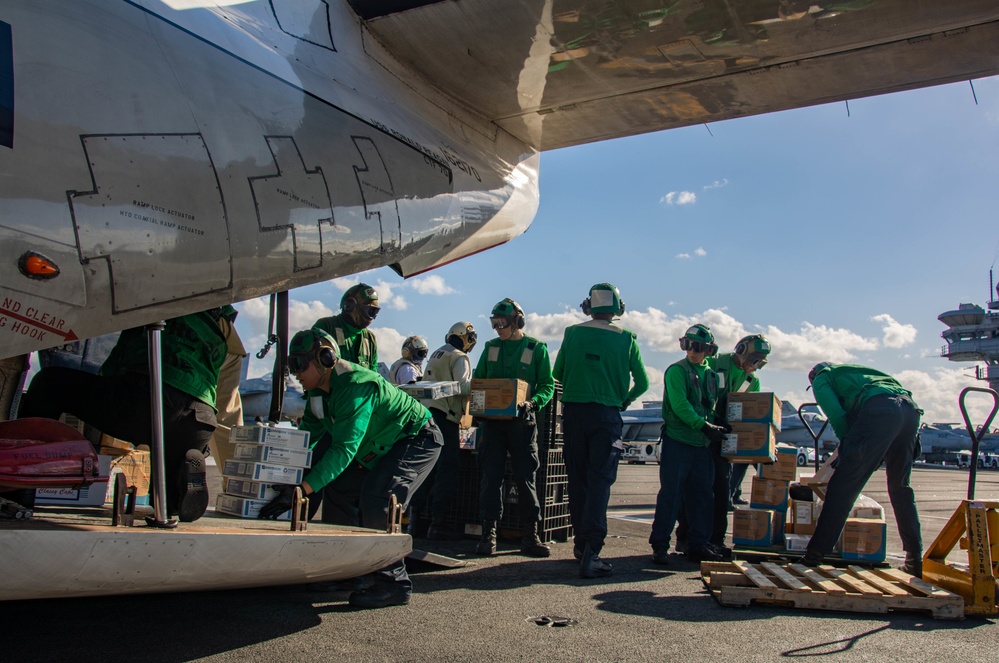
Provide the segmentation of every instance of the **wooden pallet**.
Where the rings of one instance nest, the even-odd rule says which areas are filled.
[[[841,569],[824,566],[811,568],[798,564],[781,564],[770,562],[755,564],[739,561],[727,562],[706,562],[701,564],[701,579],[722,606],[744,607],[757,603],[823,610],[886,614],[889,610],[927,612],[937,619],[962,619],[964,615],[964,600],[959,596],[896,569],[872,569],[854,565]]]

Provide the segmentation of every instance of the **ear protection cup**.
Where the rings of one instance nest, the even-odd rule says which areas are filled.
[[[351,313],[355,310],[357,303],[355,297],[346,297],[342,303],[342,311],[347,314]]]
[[[591,315],[591,300],[588,296],[580,305],[580,307],[584,315]]]
[[[520,313],[517,318],[517,328],[522,330],[525,326],[526,322],[524,315]]]
[[[325,346],[321,346],[316,350],[315,357],[316,360],[322,367],[329,368],[333,367],[336,361],[336,356],[334,352],[331,348]]]
[[[744,342],[739,342],[736,346],[734,352],[737,355],[744,355],[747,351],[747,344]]]

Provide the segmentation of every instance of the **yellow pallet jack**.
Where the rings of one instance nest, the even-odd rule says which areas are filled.
[[[969,615],[999,616],[997,601],[999,591],[999,501],[975,501],[975,486],[980,444],[999,408],[999,394],[991,389],[968,387],[960,393],[959,404],[972,444],[968,494],[968,498],[962,502],[924,555],[922,576],[924,580],[962,596],[965,602],[965,613]],[[981,429],[977,433],[970,421],[965,403],[966,394],[973,391],[988,393],[994,398],[992,410]],[[957,545],[968,553],[968,568],[946,562],[947,557]]]

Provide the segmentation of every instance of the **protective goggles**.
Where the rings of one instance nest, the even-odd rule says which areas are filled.
[[[765,355],[757,354],[750,354],[744,358],[744,362],[755,369],[760,369],[769,362]]]
[[[312,354],[294,353],[296,354],[289,354],[287,358],[287,363],[290,373],[297,374],[304,372],[308,367],[312,359]]]
[[[380,312],[380,307],[373,305],[368,305],[366,306],[360,306],[359,309],[361,315],[370,320],[374,320]]]
[[[685,337],[680,338],[681,349],[685,351],[692,351],[696,353],[704,353],[708,356],[713,356],[717,353],[718,347],[717,345],[694,340]]]
[[[413,359],[418,361],[422,361],[427,358],[428,353],[428,349],[416,349],[410,351]]]
[[[512,326],[509,320],[505,318],[491,318],[490,320],[492,328],[495,330],[500,330]]]

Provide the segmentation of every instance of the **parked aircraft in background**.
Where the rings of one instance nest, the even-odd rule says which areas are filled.
[[[787,401],[782,401],[782,408],[781,429],[776,435],[777,442],[797,447],[805,447],[814,449],[814,438],[810,435],[798,413],[797,406]],[[823,426],[827,421],[825,416],[821,414],[815,406],[811,406],[801,413],[803,417],[810,427],[813,433],[818,434],[821,429],[820,444],[820,449],[829,453],[838,447],[839,441],[831,426],[827,425],[823,431]]]

